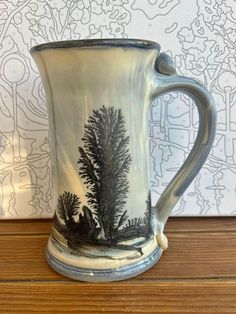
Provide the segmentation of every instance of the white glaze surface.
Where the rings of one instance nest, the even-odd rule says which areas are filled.
[[[110,269],[130,265],[137,262],[142,260],[149,255],[156,249],[157,245],[155,238],[153,238],[146,243],[142,248],[143,254],[142,256],[135,256],[134,253],[125,251],[114,252],[117,259],[114,259],[102,257],[97,258],[93,257],[93,258],[80,255],[71,254],[66,248],[58,247],[54,242],[51,236],[48,242],[48,251],[58,260],[68,265],[76,267],[91,269]],[[93,250],[93,248],[88,246],[87,248],[91,253]],[[109,248],[107,252],[109,255]]]
[[[84,125],[94,109],[98,109],[104,106],[112,106],[116,109],[121,109],[125,119],[127,134],[130,138],[129,147],[132,160],[129,176],[129,193],[126,207],[130,216],[142,216],[146,207],[146,201],[149,189],[148,148],[148,136],[147,113],[150,103],[150,93],[154,69],[154,64],[158,51],[130,48],[97,48],[93,47],[80,49],[52,49],[39,52],[33,54],[39,69],[45,87],[52,135],[52,153],[56,177],[55,185],[56,191],[55,196],[64,191],[70,191],[79,195],[83,204],[86,204],[85,194],[86,188],[78,174],[78,166],[77,162],[79,158],[78,147],[82,145],[81,138],[84,132]]]

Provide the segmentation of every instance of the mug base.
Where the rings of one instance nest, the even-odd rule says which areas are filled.
[[[95,282],[104,282],[121,281],[138,275],[144,272],[156,264],[160,258],[162,254],[162,249],[158,246],[152,253],[143,259],[133,264],[112,269],[92,269],[72,267],[72,266],[60,261],[56,258],[49,252],[48,248],[46,248],[46,258],[48,263],[51,268],[60,274],[66,277],[76,280],[80,281]]]

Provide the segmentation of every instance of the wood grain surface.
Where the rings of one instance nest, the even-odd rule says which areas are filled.
[[[139,276],[123,282],[116,283],[96,284],[77,282],[64,278],[49,268],[44,257],[44,251],[51,228],[51,220],[1,221],[0,227],[0,313],[135,313],[236,313],[236,217],[234,218],[172,218],[167,222],[166,231],[169,241],[169,247],[160,260],[153,268]]]
[[[194,217],[195,218],[187,217],[177,217],[173,218],[169,218],[168,222],[165,228],[167,232],[194,232],[208,231],[223,232],[236,231],[236,218],[228,217],[221,217],[211,218],[206,217],[202,218]],[[9,234],[47,234],[50,232],[52,219],[42,219],[40,220],[2,220],[0,223],[1,227],[0,230],[0,235]]]
[[[136,283],[129,282],[125,283],[101,284],[84,284],[67,282],[53,283],[32,283],[28,284],[22,283],[0,284],[0,288],[3,301],[1,305],[1,310],[7,313],[17,312],[34,313],[39,310],[54,313],[160,313],[235,313],[236,309],[236,283],[233,281],[215,283],[210,281],[203,282],[191,281],[185,282],[178,281],[174,282],[156,282]]]

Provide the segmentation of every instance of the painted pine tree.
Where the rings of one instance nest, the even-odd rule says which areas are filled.
[[[152,224],[153,216],[151,200],[151,193],[149,190],[148,195],[146,202],[145,220],[146,230],[146,237],[149,237],[152,233],[153,229]]]
[[[111,241],[115,239],[119,228],[123,226],[128,217],[125,207],[129,185],[127,176],[130,168],[131,160],[128,147],[129,142],[129,138],[126,134],[125,123],[121,110],[116,110],[112,107],[107,108],[104,106],[98,110],[94,110],[85,127],[84,137],[82,139],[84,146],[79,148],[80,157],[78,162],[80,166],[79,173],[88,187],[88,191],[86,195],[88,199],[88,203],[92,209],[101,228],[101,236],[104,240]]]
[[[75,225],[75,216],[78,214],[80,206],[81,203],[79,198],[77,195],[67,191],[65,191],[65,192],[59,195],[58,200],[57,208],[59,217],[63,220],[68,230],[73,230],[73,229]]]

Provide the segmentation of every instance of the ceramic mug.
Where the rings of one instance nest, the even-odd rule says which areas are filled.
[[[167,240],[163,232],[165,224],[171,211],[183,193],[199,171],[207,157],[214,139],[216,123],[216,113],[212,97],[202,84],[192,79],[176,75],[174,64],[170,57],[160,52],[160,45],[152,41],[132,39],[95,39],[47,43],[32,47],[31,53],[39,69],[46,95],[49,123],[50,146],[52,151],[56,209],[50,238],[47,245],[46,254],[49,265],[58,272],[73,279],[89,281],[105,281],[122,280],[139,274],[155,264],[167,246]],[[152,205],[149,184],[149,167],[148,111],[151,103],[155,98],[172,91],[184,92],[192,98],[196,104],[199,114],[199,131],[194,145],[188,157],[173,179],[167,187],[155,206]]]

